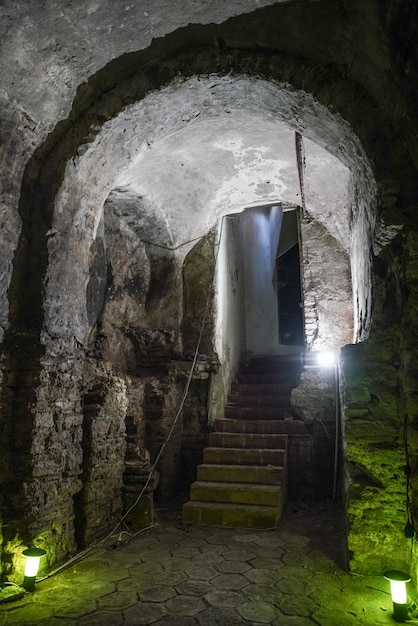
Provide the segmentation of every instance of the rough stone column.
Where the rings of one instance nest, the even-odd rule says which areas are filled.
[[[348,520],[348,543],[350,567],[354,572],[379,574],[390,568],[409,569],[410,544],[404,532],[408,517],[406,498],[406,473],[405,426],[417,410],[412,402],[411,388],[412,374],[417,371],[411,363],[415,349],[408,336],[416,337],[416,323],[411,321],[405,281],[409,281],[416,272],[416,254],[413,250],[415,236],[398,235],[374,260],[374,305],[370,337],[364,343],[345,347],[342,351],[342,368],[346,485],[346,501]],[[416,449],[416,433],[412,432],[407,446]]]
[[[75,530],[78,547],[84,548],[108,532],[122,516],[122,501],[121,490],[125,465],[126,437],[126,428],[125,421],[128,403],[126,384],[123,378],[103,371],[92,369],[85,374],[85,391],[83,399],[83,433],[82,440],[83,458],[81,479],[84,486],[75,499],[76,526]]]

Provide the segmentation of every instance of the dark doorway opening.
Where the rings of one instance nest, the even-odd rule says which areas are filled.
[[[278,307],[279,343],[283,345],[304,345],[304,325],[302,299],[300,264],[297,215],[295,210],[284,214],[283,223],[276,262],[276,279]]]

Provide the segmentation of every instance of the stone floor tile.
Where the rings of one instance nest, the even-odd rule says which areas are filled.
[[[20,608],[13,609],[7,608],[6,610],[0,609],[2,614],[7,616],[4,623],[8,625],[25,626],[42,624],[53,616],[53,609],[50,607],[37,605],[32,603],[28,603]]]
[[[287,576],[282,578],[275,583],[278,590],[285,594],[293,595],[295,597],[310,595],[315,587],[307,579],[300,578],[296,576]]]
[[[203,596],[209,592],[210,592],[213,587],[210,583],[206,581],[192,580],[188,580],[175,587],[178,594],[190,595],[197,596]]]
[[[226,608],[211,607],[198,615],[199,626],[242,626],[243,622],[235,610]]]
[[[313,613],[311,617],[313,621],[321,626],[339,626],[357,626],[361,623],[357,617],[340,610],[336,610],[335,607],[329,607],[324,607]],[[374,621],[372,622],[363,622],[363,624],[367,624],[367,626],[379,626]],[[300,626],[295,621],[294,626]],[[389,620],[386,624],[390,624]]]
[[[115,611],[105,610],[99,610],[94,613],[89,615],[82,618],[78,621],[78,626],[119,626],[123,625],[123,616]]]
[[[280,593],[274,585],[260,584],[251,583],[243,589],[242,594],[249,600],[260,601],[260,600],[269,602],[274,605],[280,597]]]
[[[199,626],[199,623],[195,617],[191,616],[182,616],[180,623],[178,616],[167,616],[163,618],[154,622],[154,626]]]
[[[281,614],[277,608],[268,602],[260,601],[249,601],[238,605],[237,612],[245,619],[254,624],[271,624],[274,619],[278,618]]]
[[[190,579],[195,580],[209,580],[215,577],[218,573],[213,567],[209,566],[204,566],[192,565],[186,569],[185,572],[189,577]]]
[[[234,561],[224,561],[216,565],[216,569],[217,569],[222,573],[243,573],[251,569],[251,564],[245,561]]]
[[[141,555],[143,551],[138,548],[138,552],[128,552],[125,547],[121,547],[112,551],[112,560],[115,566],[124,568],[125,570],[141,562]]]
[[[177,595],[176,591],[173,586],[159,585],[155,585],[146,588],[140,591],[138,595],[141,601],[146,602],[158,602],[156,603],[164,602],[172,597]]]
[[[170,554],[170,549],[167,549],[159,545],[154,549],[146,550],[141,553],[141,563],[157,563],[164,564]],[[173,552],[178,552],[180,548],[180,545],[170,544]]]
[[[267,584],[267,585],[272,584],[277,581],[277,576],[276,578],[275,572],[270,569],[251,569],[244,573],[244,575],[250,582],[254,583]]]
[[[174,572],[179,571],[184,571],[186,567],[190,565],[191,559],[189,558],[171,557],[166,560],[164,564],[164,571],[170,571]]]
[[[162,565],[159,563],[145,562],[141,562],[141,563],[130,568],[129,569],[130,575],[136,578],[136,577],[140,578],[146,576],[161,576],[164,570]]]
[[[116,589],[117,581],[107,580],[106,578],[109,572],[106,572],[103,578],[102,573],[94,575],[90,575],[90,577],[79,580],[74,586],[71,591],[71,594],[76,594],[79,599],[84,597],[88,599],[92,597],[99,597],[110,594]]]
[[[142,576],[141,578],[137,577],[131,577],[127,579],[120,581],[116,584],[118,592],[130,592],[139,593],[143,589],[157,582],[159,577],[149,576]]]
[[[170,544],[176,544],[181,541],[182,543],[184,540],[184,534],[180,531],[176,532],[172,532],[172,530],[166,528],[162,534],[158,538],[158,544],[165,547],[169,547]],[[188,543],[194,541],[191,537],[188,539]]]
[[[126,624],[130,626],[144,625],[147,626],[154,623],[158,620],[165,616],[166,612],[164,605],[159,603],[142,602],[123,611],[123,617]]]
[[[335,571],[336,562],[321,550],[315,549],[307,551],[307,556],[309,559],[310,567],[316,571],[331,572]]]
[[[185,616],[193,616],[205,610],[206,605],[200,597],[188,595],[179,595],[168,600],[165,604],[168,613],[175,614],[180,617]]]
[[[312,561],[307,554],[305,554],[302,552],[285,552],[281,554],[280,559],[285,565],[307,567],[312,566]]]
[[[255,558],[256,554],[248,550],[244,549],[235,549],[233,548],[225,552],[225,559],[229,560],[238,561],[249,561],[254,558]]]
[[[202,545],[201,549],[201,553],[206,554],[217,554],[224,555],[226,549],[224,544],[205,544],[207,545]]]
[[[155,577],[155,582],[158,584],[165,584],[173,586],[178,585],[188,580],[188,577],[186,573],[182,571],[178,571],[172,572],[168,569],[169,570],[164,570],[163,575],[159,577]]]
[[[97,606],[94,596],[87,599],[75,595],[72,597],[66,597],[55,609],[55,616],[58,617],[77,619],[96,610]]]
[[[211,545],[228,546],[228,548],[231,544],[231,536],[224,533],[219,532],[219,534],[217,534],[210,536],[206,537],[206,542]],[[221,530],[223,529],[218,529]]]
[[[238,535],[233,537],[234,541],[241,543],[247,544],[248,543],[255,543],[257,539],[258,539],[262,538],[256,533],[252,533],[250,534],[246,534]]]
[[[278,566],[277,558],[268,558],[264,556],[259,556],[250,560],[251,566],[255,569],[265,569],[276,570]]]
[[[195,556],[191,559],[192,563],[199,566],[203,564],[210,566],[213,566],[223,562],[226,559],[220,554],[205,554],[201,553],[201,554]]]
[[[63,619],[59,617],[50,617],[52,618],[46,620],[42,622],[42,626],[78,626],[78,620],[67,619]]]
[[[116,591],[115,592],[105,596],[99,598],[97,602],[99,608],[104,609],[122,609],[127,608],[138,601],[138,597],[136,592],[132,591],[128,592]]]
[[[175,550],[173,550],[170,555],[176,558],[186,558],[190,559],[194,556],[199,555],[201,552],[199,548],[195,547],[188,547],[187,543],[184,545]]]
[[[306,596],[290,596],[286,594],[277,594],[275,604],[281,611],[284,615],[293,615],[301,617],[310,617],[314,611],[318,609],[318,605],[310,598]]]
[[[281,616],[276,619],[272,622],[272,626],[322,626],[322,622],[317,622],[309,618],[302,617],[298,616]],[[340,622],[334,622],[334,626],[346,626],[344,625],[340,625]]]
[[[196,548],[200,549],[203,543],[202,538],[196,538],[188,536],[181,538],[180,546],[181,545],[187,545],[187,547]]]
[[[253,542],[262,547],[265,547],[269,549],[272,554],[276,548],[281,549],[285,549],[285,542],[282,537],[272,536],[262,536]]]
[[[225,591],[211,591],[205,595],[204,600],[209,604],[216,607],[231,607],[236,606],[243,602],[243,598],[241,594],[231,590]]]
[[[275,546],[273,550],[266,546],[261,546],[257,544],[253,548],[249,543],[248,546],[256,552],[259,557],[272,558],[280,558],[284,551],[283,548]]]
[[[312,584],[313,577],[315,576],[315,572],[308,568],[288,565],[279,562],[276,571],[276,575],[277,579],[293,577],[304,580],[309,580]]]
[[[215,588],[221,590],[227,589],[234,590],[238,590],[244,588],[248,584],[248,580],[243,575],[239,574],[220,574],[212,580],[212,583]]]

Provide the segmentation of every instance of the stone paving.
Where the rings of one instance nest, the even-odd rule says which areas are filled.
[[[316,507],[303,508],[291,503],[279,528],[263,531],[184,525],[176,511],[157,512],[159,522],[121,547],[115,548],[114,542],[94,548],[85,556],[57,574],[37,583],[34,593],[26,593],[22,599],[0,605],[0,625],[93,626],[145,625],[168,626],[225,626],[270,624],[274,626],[338,626],[393,624],[388,583],[383,577],[353,576],[342,569],[344,558],[343,524],[339,510],[320,510]]]

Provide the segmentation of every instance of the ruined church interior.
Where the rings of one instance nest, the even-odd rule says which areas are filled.
[[[222,626],[269,624],[276,626],[338,626],[418,623],[418,6],[411,0],[128,0],[4,0],[0,4],[0,240],[0,624]],[[27,569],[35,556],[39,569]]]

